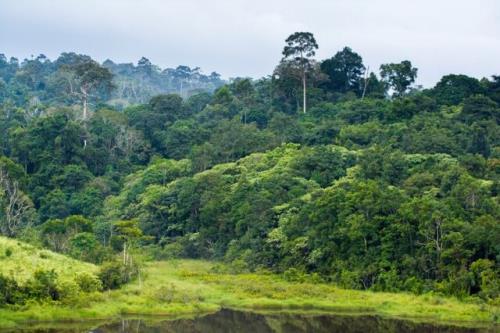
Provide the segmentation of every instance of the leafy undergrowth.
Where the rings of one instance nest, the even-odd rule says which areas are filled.
[[[465,326],[483,326],[498,323],[499,308],[491,305],[462,302],[456,299],[430,295],[417,296],[403,293],[377,293],[364,291],[344,290],[331,285],[319,283],[294,283],[283,280],[279,275],[261,273],[255,274],[228,274],[215,272],[213,263],[195,260],[174,260],[161,262],[148,262],[140,279],[118,290],[84,295],[70,304],[30,304],[21,308],[0,310],[0,326],[12,326],[28,321],[107,319],[123,315],[162,315],[176,317],[189,314],[214,312],[223,307],[230,308],[263,311],[300,311],[367,314],[366,313],[389,317],[407,318],[411,320],[441,323],[450,323]]]

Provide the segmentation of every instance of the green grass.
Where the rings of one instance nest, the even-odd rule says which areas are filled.
[[[118,290],[84,295],[66,304],[31,304],[15,309],[0,309],[0,327],[14,326],[31,321],[58,321],[65,320],[74,321],[96,319],[109,319],[124,315],[186,316],[194,314],[214,312],[223,307],[256,311],[289,311],[323,313],[375,314],[386,317],[407,319],[415,321],[452,324],[464,326],[485,326],[497,324],[500,316],[500,310],[498,306],[462,302],[456,299],[430,295],[417,296],[404,293],[384,293],[341,289],[329,284],[303,283],[293,283],[285,281],[279,276],[271,274],[225,274],[213,272],[214,263],[196,260],[174,260],[161,262],[148,262],[144,268],[142,277]],[[46,259],[40,258],[40,250],[14,241],[0,238],[0,250],[7,245],[13,248],[13,256],[0,258],[0,272],[21,272],[17,276],[24,279],[38,267],[54,268],[63,276],[70,277],[79,272],[88,270],[95,271],[96,266],[83,263],[46,251],[41,251],[49,255]]]
[[[82,262],[57,253],[52,252],[48,250],[40,249],[28,244],[16,240],[3,237],[0,236],[0,273],[5,275],[12,276],[21,283],[30,278],[36,270],[41,269],[50,270],[54,269],[62,279],[68,279],[73,278],[77,273],[88,272],[93,273],[97,272],[98,267],[92,264]],[[11,252],[10,256],[7,256],[6,252]]]

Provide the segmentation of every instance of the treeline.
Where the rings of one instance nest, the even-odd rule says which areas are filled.
[[[89,107],[93,112],[82,121],[81,101],[67,101],[68,107],[41,105],[35,114],[32,107],[4,101],[0,109],[0,171],[0,229],[3,235],[28,239],[80,259],[96,262],[106,261],[119,251],[124,258],[140,248],[158,258],[184,257],[226,260],[242,270],[271,269],[296,279],[311,273],[346,287],[379,290],[408,290],[418,293],[432,290],[455,295],[479,295],[485,299],[499,299],[500,210],[498,193],[500,189],[500,76],[479,80],[463,75],[446,75],[433,88],[424,90],[413,86],[418,70],[408,61],[382,65],[378,74],[367,71],[360,56],[347,47],[322,62],[312,60],[317,45],[309,33],[291,35],[285,48],[284,57],[271,76],[257,80],[238,78],[211,93],[199,93],[184,99],[176,94],[157,95],[144,104],[130,106],[121,110],[105,104]],[[96,65],[67,69],[79,86],[90,80],[98,88],[110,78]],[[301,46],[309,43],[309,51],[298,57]]]
[[[97,63],[88,56],[70,52],[63,53],[56,59],[52,61],[43,54],[29,59],[20,60],[14,57],[8,59],[4,54],[0,54],[0,103],[11,103],[17,106],[30,108],[32,112],[39,113],[47,104],[54,105],[71,105],[82,98],[80,88],[72,69],[82,63]],[[101,67],[113,75],[112,82],[114,89],[111,91],[104,86],[98,86],[91,94],[93,105],[98,108],[100,102],[105,101],[110,105],[120,109],[130,104],[145,103],[153,96],[164,93],[176,93],[184,97],[203,92],[212,92],[224,84],[219,73],[213,72],[206,76],[199,67],[192,68],[184,65],[173,68],[162,69],[158,66],[151,63],[149,59],[142,57],[136,64],[130,63],[115,63],[109,59],[103,62]]]

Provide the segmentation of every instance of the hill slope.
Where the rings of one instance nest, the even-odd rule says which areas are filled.
[[[20,283],[32,277],[33,273],[39,269],[50,270],[54,269],[61,278],[73,278],[76,274],[85,272],[89,273],[93,273],[97,271],[97,266],[70,258],[64,255],[58,254],[48,250],[39,249],[31,245],[12,239],[0,236],[0,274],[9,275],[13,275]]]

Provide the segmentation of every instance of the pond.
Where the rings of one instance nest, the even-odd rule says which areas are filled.
[[[390,319],[385,319],[375,316],[361,316],[324,314],[320,315],[287,313],[258,313],[228,310],[222,310],[216,313],[187,319],[170,320],[153,317],[138,319],[123,319],[108,323],[93,323],[89,322],[77,323],[53,323],[39,324],[35,326],[5,331],[15,333],[28,332],[32,333],[37,332],[64,333],[83,332],[106,333],[116,332],[127,333],[157,333],[161,332],[174,333],[273,333],[310,333],[337,332],[348,333],[393,332],[404,333],[408,332],[417,333],[431,332],[436,333],[473,333],[498,332],[498,327],[484,328],[463,328],[451,326],[415,323],[410,321]]]

